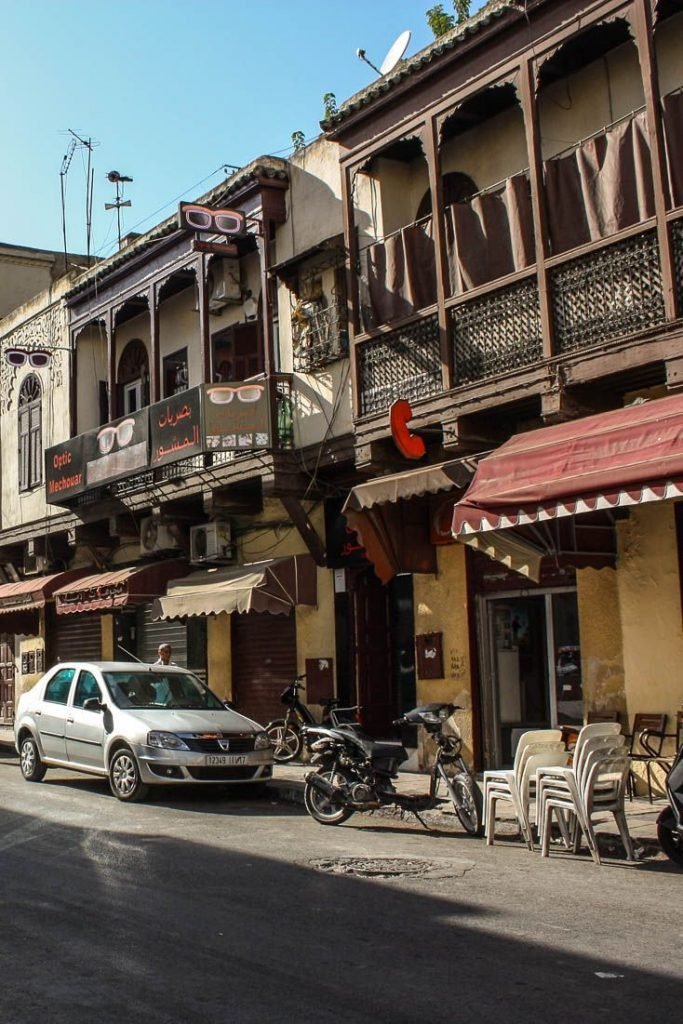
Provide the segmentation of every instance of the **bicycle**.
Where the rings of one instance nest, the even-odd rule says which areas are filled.
[[[284,718],[271,720],[264,728],[274,748],[274,760],[279,763],[285,763],[296,759],[301,753],[305,740],[304,732],[307,727],[321,725],[335,728],[353,726],[355,722],[355,717],[360,709],[358,705],[341,708],[339,698],[324,698],[319,702],[323,710],[321,723],[317,722],[309,708],[298,698],[298,692],[303,686],[306,675],[301,674],[281,693],[280,701],[288,707]]]

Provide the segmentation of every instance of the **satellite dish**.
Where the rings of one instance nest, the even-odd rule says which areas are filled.
[[[402,58],[409,44],[411,38],[411,34],[410,30],[406,30],[399,35],[388,51],[380,67],[380,74],[385,75],[392,71]]]

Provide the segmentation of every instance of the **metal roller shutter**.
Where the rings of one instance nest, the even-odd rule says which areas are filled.
[[[97,613],[81,613],[57,616],[53,614],[48,637],[48,666],[58,661],[64,662],[76,659],[80,661],[98,661],[102,659],[102,644],[101,615]]]
[[[139,605],[137,620],[137,655],[140,660],[146,663],[152,663],[157,660],[159,644],[168,643],[172,646],[172,661],[183,667],[187,667],[187,629],[185,623],[177,621],[152,620],[152,604]]]
[[[296,622],[294,612],[288,616],[250,612],[232,615],[232,664],[233,698],[239,711],[262,724],[283,715],[284,708],[280,701],[280,693],[295,678],[297,666],[296,637]]]

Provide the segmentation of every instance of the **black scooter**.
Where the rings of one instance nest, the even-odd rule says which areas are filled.
[[[666,781],[666,787],[669,804],[659,815],[657,821],[657,832],[659,841],[666,855],[677,864],[683,867],[683,744],[679,749]]]

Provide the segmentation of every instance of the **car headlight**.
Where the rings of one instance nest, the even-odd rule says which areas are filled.
[[[189,750],[190,749],[184,741],[178,736],[170,732],[158,731],[153,731],[148,733],[147,740],[148,745],[165,749]]]
[[[263,732],[256,735],[254,747],[255,750],[268,749],[271,745],[270,740],[265,732]]]

